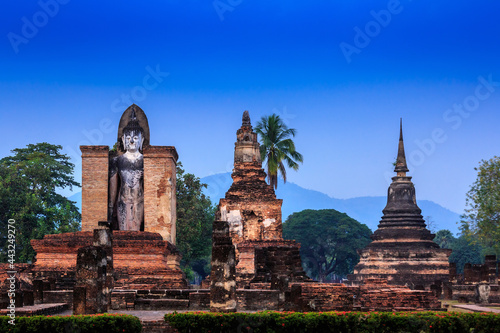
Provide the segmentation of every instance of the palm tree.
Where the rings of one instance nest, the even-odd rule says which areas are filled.
[[[266,161],[268,183],[276,189],[278,184],[278,170],[285,183],[287,179],[285,166],[283,161],[286,161],[287,166],[294,170],[298,170],[299,166],[298,162],[303,163],[303,156],[295,150],[295,145],[290,137],[294,137],[296,133],[296,129],[290,128],[282,121],[278,115],[274,114],[270,116],[263,116],[257,124],[255,130],[260,138],[260,150],[262,161]]]

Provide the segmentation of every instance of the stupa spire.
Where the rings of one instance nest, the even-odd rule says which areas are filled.
[[[409,170],[407,166],[405,154],[403,137],[402,122],[402,118],[400,118],[400,133],[398,149],[398,153],[396,162],[396,166],[394,171],[398,173],[396,175],[405,177],[406,176],[406,172],[410,171]]]
[[[247,126],[251,127],[251,123],[249,113],[247,110],[245,110],[242,117],[242,126]]]

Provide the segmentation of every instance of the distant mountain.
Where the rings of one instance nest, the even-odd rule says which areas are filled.
[[[306,189],[290,182],[284,184],[280,182],[276,194],[278,198],[283,199],[282,212],[284,222],[292,213],[301,211],[305,209],[328,209],[332,208],[345,213],[360,222],[367,225],[372,231],[376,230],[382,215],[382,211],[385,207],[387,198],[383,196],[375,197],[359,197],[348,199],[336,199],[318,191]],[[458,231],[459,214],[451,211],[431,201],[425,200],[417,200],[418,205],[422,210],[422,214],[425,218],[430,217],[434,224],[434,230],[448,229],[455,235]],[[217,204],[220,198],[224,196],[232,183],[231,173],[223,173],[209,176],[202,178],[202,182],[208,185],[205,194],[209,195],[212,201]]]
[[[372,231],[376,230],[382,215],[382,211],[386,204],[386,197],[382,196],[376,197],[360,197],[348,199],[336,199],[318,191],[306,189],[288,181],[286,184],[280,183],[276,192],[278,198],[283,199],[282,212],[284,222],[292,213],[301,211],[305,209],[328,209],[332,208],[345,213],[360,222],[367,225]],[[422,210],[422,214],[425,218],[430,217],[433,222],[435,230],[447,229],[456,234],[458,231],[459,214],[451,211],[431,201],[425,200],[417,200],[418,205]],[[219,199],[225,196],[225,193],[229,188],[232,183],[230,172],[208,176],[200,180],[209,187],[203,192],[210,197],[213,203],[218,204]],[[81,191],[69,197],[70,200],[75,201],[81,212]]]

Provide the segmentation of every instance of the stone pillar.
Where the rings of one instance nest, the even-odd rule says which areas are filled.
[[[40,279],[35,279],[37,280],[33,280],[33,288],[34,304],[43,304],[43,281]]]
[[[475,302],[481,304],[488,304],[489,302],[490,293],[491,289],[489,284],[485,283],[480,283],[476,285],[475,286]]]
[[[475,281],[474,277],[474,273],[472,268],[472,264],[468,263],[467,262],[464,266],[464,282],[465,284],[474,282]]]
[[[103,221],[108,219],[108,188],[109,150],[109,146],[100,146],[79,146],[82,153],[82,231],[91,231],[97,227],[97,221]]]
[[[73,310],[74,315],[86,314],[105,313],[108,309],[108,305],[105,294],[106,274],[106,252],[102,247],[90,246],[79,248],[77,256],[76,277],[76,284],[74,289]]]
[[[497,269],[497,264],[496,255],[486,255],[485,258],[485,265],[487,266],[488,272],[488,282],[491,284],[498,284]]]
[[[235,248],[229,235],[229,226],[227,222],[221,221],[214,221],[213,226],[213,233],[212,260],[211,262],[212,266],[210,278],[210,311],[215,312],[235,312],[237,307],[236,292],[236,275]]]
[[[456,263],[450,263],[449,266],[449,282],[456,283],[457,281],[457,272]]]
[[[159,146],[148,146],[143,148],[144,168],[144,231],[160,233],[164,240],[169,242],[175,245],[176,239],[176,164],[178,157],[175,147]]]
[[[114,282],[113,255],[113,244],[112,229],[107,221],[99,221],[99,229],[94,229],[94,233],[93,246],[97,247],[101,247],[105,250],[106,254],[106,277],[105,282],[104,289],[103,293],[109,308],[111,301],[111,292],[114,286]]]

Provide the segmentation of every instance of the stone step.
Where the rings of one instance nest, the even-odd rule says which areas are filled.
[[[157,320],[159,321],[142,321],[143,329],[142,328],[142,333],[177,333],[178,331],[171,327],[166,323],[162,320]]]
[[[164,298],[173,299],[189,299],[189,294],[197,291],[190,289],[172,289],[170,290],[166,289],[161,290],[137,290],[137,298],[150,299],[166,299]]]
[[[69,305],[65,303],[58,303],[54,304],[40,304],[31,306],[17,307],[15,310],[15,316],[25,316],[46,315],[52,315],[57,314],[66,310],[69,309]],[[9,309],[0,309],[0,315],[6,315],[10,312]]]
[[[135,301],[135,310],[174,310],[189,309],[189,300],[181,299],[151,299],[137,298]]]

